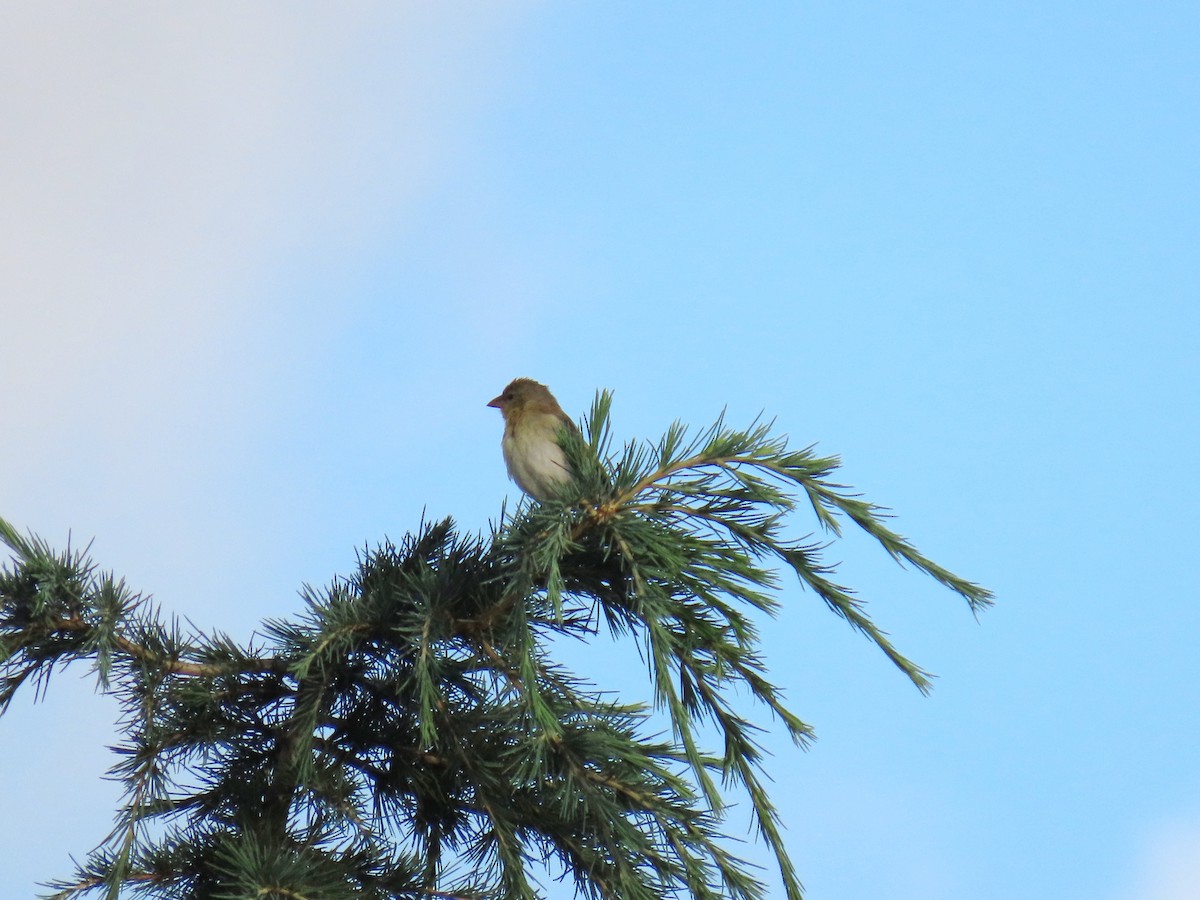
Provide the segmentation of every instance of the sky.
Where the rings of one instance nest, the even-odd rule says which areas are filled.
[[[478,532],[519,496],[500,460],[500,416],[483,405],[516,375],[540,379],[579,417],[600,387],[614,390],[613,429],[618,442],[657,439],[672,421],[748,423],[762,412],[794,443],[843,457],[842,479],[895,512],[894,526],[937,561],[995,591],[996,607],[975,619],[960,600],[853,535],[830,551],[900,649],[939,677],[928,698],[798,584],[785,583],[763,645],[774,680],[819,739],[800,752],[775,728],[765,738],[788,845],[812,900],[1072,900],[1192,900],[1200,895],[1200,779],[1195,587],[1200,319],[1200,56],[1195,3],[528,3],[5,4],[0,23],[0,516],[56,544],[79,546],[172,614],[245,641],[263,619],[296,613],[299,589],[351,571],[357,550],[414,529],[425,510]],[[107,779],[116,708],[82,666],[57,675],[42,702],[23,694],[0,722],[0,895],[29,897],[107,835],[120,788]],[[603,671],[612,648],[600,644],[567,661]],[[636,671],[618,686],[629,700],[647,696]],[[818,527],[800,515],[788,526],[801,536]]]

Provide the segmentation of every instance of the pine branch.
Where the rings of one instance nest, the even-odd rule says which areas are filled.
[[[116,829],[54,896],[63,899],[101,890],[183,900],[228,896],[354,898],[536,898],[539,873],[559,871],[580,895],[598,898],[763,898],[762,880],[748,863],[729,852],[722,826],[730,793],[748,797],[759,836],[775,857],[787,897],[798,900],[802,891],[764,781],[760,727],[741,711],[739,696],[761,703],[801,747],[812,730],[786,706],[761,654],[757,623],[778,613],[781,566],[879,647],[923,691],[929,676],[899,652],[822,558],[823,546],[784,538],[802,496],[822,529],[836,540],[846,519],[871,536],[893,557],[964,597],[976,613],[992,601],[989,592],[932,562],[883,522],[887,512],[832,480],[838,459],[789,450],[767,423],[731,430],[722,419],[693,438],[676,422],[659,442],[611,450],[610,394],[601,392],[582,433],[563,437],[577,482],[557,501],[522,506],[483,537],[462,537],[449,519],[426,523],[402,541],[361,552],[355,573],[320,589],[305,587],[300,617],[266,622],[257,646],[241,647],[226,637],[189,633],[69,545],[64,554],[0,521],[0,536],[15,558],[0,574],[0,715],[26,683],[43,692],[55,667],[86,660],[121,703],[124,737],[112,772],[127,788]],[[616,704],[549,656],[555,638],[597,639],[602,626],[617,640],[636,641],[649,670],[648,703]],[[650,738],[653,706],[671,720],[667,738]],[[705,746],[714,732],[722,749]]]

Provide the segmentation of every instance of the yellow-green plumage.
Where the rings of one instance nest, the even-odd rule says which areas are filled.
[[[487,405],[500,409],[505,421],[502,449],[509,475],[526,494],[541,501],[553,498],[572,477],[568,461],[558,439],[560,430],[578,431],[546,386],[527,378],[519,378],[510,383],[501,394]]]

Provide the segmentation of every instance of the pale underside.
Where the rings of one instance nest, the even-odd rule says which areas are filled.
[[[564,483],[570,480],[570,472],[565,454],[557,441],[560,423],[552,417],[546,417],[545,424],[525,421],[520,429],[506,428],[502,441],[502,449],[509,475],[524,492],[539,500],[549,499],[555,495]]]

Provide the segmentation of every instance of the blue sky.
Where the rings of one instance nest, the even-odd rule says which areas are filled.
[[[350,570],[356,548],[414,528],[423,509],[480,530],[516,492],[500,462],[500,417],[482,405],[517,374],[548,382],[568,410],[581,415],[598,387],[613,388],[618,439],[656,438],[675,417],[703,427],[724,407],[735,423],[765,412],[796,443],[843,455],[845,480],[897,512],[896,526],[934,559],[994,589],[998,605],[975,622],[961,602],[852,537],[833,554],[901,648],[940,677],[928,699],[795,584],[764,638],[775,678],[820,739],[803,754],[773,734],[775,792],[802,877],[813,900],[1185,899],[1200,895],[1200,767],[1197,763],[1195,539],[1200,242],[1199,11],[1194,4],[547,4],[475,4],[96,6],[48,3],[0,11],[0,413],[0,515],[57,543],[93,541],[93,556],[176,614],[245,639],[261,619],[296,611],[298,588]],[[1,894],[26,897],[106,834],[118,789],[105,780],[114,709],[80,672],[60,675],[42,704],[20,699],[0,723]],[[611,648],[597,647],[576,662],[602,670]]]

